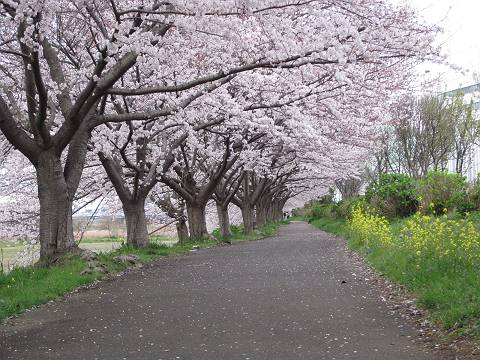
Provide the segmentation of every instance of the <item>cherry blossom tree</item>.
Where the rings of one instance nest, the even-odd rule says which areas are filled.
[[[185,212],[185,203],[181,197],[177,194],[159,183],[150,196],[151,201],[176,224],[178,243],[184,243],[190,239],[187,223],[187,218]]]
[[[325,99],[317,115],[333,114],[336,122],[342,113],[339,108],[350,107],[354,112],[339,123],[338,130],[346,132],[365,125],[356,116],[355,102],[326,101],[336,91],[355,91],[359,97],[377,96],[388,87],[384,78],[399,79],[415,61],[436,53],[430,46],[436,29],[425,26],[409,8],[396,8],[382,0],[339,1],[259,1],[211,0],[203,2],[176,0],[172,2],[112,0],[98,0],[85,2],[42,0],[0,0],[0,129],[7,140],[34,165],[39,201],[39,233],[41,245],[41,259],[46,262],[75,249],[72,221],[72,205],[80,183],[93,130],[101,125],[135,121],[160,121],[166,116],[174,115],[210,90],[246,72],[256,72],[246,82],[252,84],[262,84],[267,76],[281,77],[283,72],[295,69],[296,79],[288,89],[282,89],[281,94],[267,92],[258,107],[273,108],[280,101],[282,106],[314,93],[316,100],[323,90]],[[337,87],[314,88],[330,79],[335,80]],[[294,106],[292,116],[302,121],[302,110]]]
[[[234,196],[236,195],[242,184],[243,178],[245,175],[243,162],[240,162],[227,171],[224,175],[218,182],[212,195],[215,202],[218,219],[219,231],[222,238],[227,239],[231,234],[230,223],[229,207],[232,202]]]

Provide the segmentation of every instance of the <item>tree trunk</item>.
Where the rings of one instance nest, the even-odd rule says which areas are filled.
[[[193,241],[204,240],[210,238],[207,230],[206,221],[205,210],[206,204],[195,204],[187,203],[187,210],[188,220],[190,235],[190,240]]]
[[[273,219],[275,221],[280,221],[284,220],[283,208],[281,207],[279,203],[274,203],[272,207]]]
[[[249,205],[244,205],[241,209],[242,213],[244,229],[244,234],[248,234],[252,233],[255,227],[255,220],[254,207],[253,207]]]
[[[38,190],[38,194],[40,205],[40,222],[39,226],[40,244],[40,262],[47,263],[54,261],[57,257],[77,249],[73,234],[72,215],[72,200],[68,193],[68,187],[63,174],[62,164],[60,158],[53,153],[52,150],[40,155],[39,161],[36,167]]]
[[[263,204],[258,203],[256,206],[256,226],[257,228],[261,228],[265,226],[267,224],[268,220],[268,207]]]
[[[463,155],[463,156],[457,153],[456,166],[456,172],[461,175],[463,175],[463,171],[464,157],[466,155]]]
[[[189,234],[187,225],[186,220],[185,218],[181,218],[176,224],[177,234],[179,243],[182,244],[188,241],[189,239]]]
[[[226,207],[222,206],[222,204],[218,203],[215,205],[217,206],[217,210],[218,218],[219,222],[220,234],[223,239],[228,238],[231,234],[230,227],[230,223],[228,211],[228,206]]]
[[[285,202],[281,201],[275,203],[274,208],[275,216],[275,220],[278,221],[287,220],[285,219],[284,218],[284,213],[283,209],[285,204]]]
[[[282,217],[279,219],[279,216],[277,204],[274,202],[270,205],[269,210],[269,221],[271,222],[275,222],[282,219],[283,219],[283,212],[281,212],[280,216]]]
[[[148,245],[149,239],[146,215],[145,210],[145,199],[138,199],[140,200],[130,201],[124,204],[123,203],[123,207],[125,218],[127,230],[127,244],[134,247],[138,248],[142,248]]]

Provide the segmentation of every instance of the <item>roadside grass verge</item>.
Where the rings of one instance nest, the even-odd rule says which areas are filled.
[[[106,237],[86,238],[82,239],[79,245],[81,249],[87,249],[96,252],[106,252],[113,251],[121,247],[126,240],[124,237]],[[10,271],[14,266],[15,258],[25,249],[26,243],[21,241],[13,242],[15,241],[0,241],[0,273],[2,269],[6,272]],[[161,235],[154,235],[150,237],[152,242],[162,243],[166,243],[170,245],[174,244],[177,240],[175,236]]]
[[[347,236],[347,225],[345,220],[343,219],[318,218],[311,221],[310,222],[312,225],[318,228],[327,232],[332,233],[339,236]]]
[[[17,268],[8,273],[0,273],[0,321],[8,317],[19,314],[36,305],[44,304],[76,289],[102,279],[107,275],[97,272],[90,274],[80,275],[82,271],[86,269],[87,265],[86,261],[76,256],[63,259],[61,263],[46,267],[33,266],[22,268]],[[116,262],[112,259],[119,255],[134,255],[138,257],[140,263],[146,263],[151,262],[161,257],[187,253],[194,249],[200,249],[218,246],[224,243],[221,239],[213,238],[209,240],[190,242],[168,246],[154,241],[148,247],[141,249],[132,248],[124,245],[118,249],[110,252],[103,252],[98,254],[97,259],[106,269],[110,274],[124,271],[129,267],[125,264]],[[230,240],[234,242],[256,240],[276,234],[282,222],[267,225],[250,235],[244,235],[234,231]]]
[[[233,243],[234,242],[245,241],[256,240],[275,235],[277,232],[280,225],[285,225],[290,222],[287,220],[283,220],[278,222],[270,223],[259,229],[255,229],[251,234],[245,235],[243,231],[243,225],[231,225],[231,235],[226,238],[222,238],[219,233],[218,229],[214,230],[213,233],[214,238],[218,241],[223,242],[227,240]]]
[[[350,230],[347,221],[340,219],[320,218],[309,221],[310,223],[320,229],[346,238],[350,248],[364,256],[370,265],[389,279],[406,287],[407,291],[415,295],[418,306],[428,311],[430,319],[437,325],[446,330],[453,336],[467,335],[476,342],[480,343],[480,264],[470,265],[463,262],[446,257],[441,258],[437,256],[427,254],[419,256],[414,251],[397,247],[386,247],[372,241],[367,243],[356,234]],[[400,239],[400,231],[408,219],[397,219],[391,222],[390,227],[394,239]]]
[[[125,241],[126,240],[124,237],[120,236],[114,236],[110,237],[101,237],[85,238],[81,240],[81,244],[98,243],[110,243],[108,242],[117,243],[121,243]],[[153,235],[150,237],[152,241],[157,242],[168,241],[172,241],[176,238],[175,237],[166,235]]]

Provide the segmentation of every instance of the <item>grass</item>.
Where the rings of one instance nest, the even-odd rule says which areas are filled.
[[[473,338],[476,342],[480,342],[480,267],[457,266],[433,257],[424,257],[421,262],[416,261],[414,254],[406,250],[376,246],[368,246],[361,242],[349,229],[346,221],[341,219],[321,218],[310,221],[314,226],[325,231],[346,237],[350,248],[362,254],[367,260],[371,266],[391,280],[406,287],[408,291],[414,295],[419,306],[427,310],[432,321],[439,326],[448,331],[454,336],[459,335],[467,335]],[[394,236],[398,236],[400,229],[405,220],[395,219],[391,226]]]
[[[320,219],[315,219],[310,222],[312,225],[327,232],[332,233],[336,235],[342,236],[346,236],[346,221],[342,219],[341,219],[340,219],[318,218]]]
[[[108,239],[101,238],[93,240],[87,241],[82,241],[80,245],[81,249],[88,249],[97,252],[106,252],[115,250],[122,246],[122,240],[112,241],[108,241]],[[15,246],[7,246],[0,249],[0,261],[5,271],[9,271],[14,264],[14,260],[21,251],[25,249],[25,245],[17,245]]]
[[[15,246],[11,246],[1,247],[0,250],[0,261],[6,269],[7,268],[8,268],[10,264],[19,252],[23,250],[24,249],[24,245],[17,245]]]
[[[127,240],[123,237],[119,236],[113,236],[111,237],[102,237],[86,238],[82,239],[81,243],[79,244],[98,243],[121,243]],[[164,235],[154,235],[150,237],[151,241],[158,242],[168,241],[172,241],[176,240],[176,238],[172,236]]]
[[[280,222],[268,224],[260,229],[253,230],[253,233],[246,235],[243,232],[243,227],[239,226],[231,226],[232,235],[227,238],[228,239],[223,239],[218,235],[218,231],[214,231],[214,236],[220,241],[224,240],[228,240],[232,242],[255,240],[274,235],[277,231],[280,225],[284,225],[289,223],[289,221],[280,221]]]
[[[80,244],[97,243],[122,243],[125,239],[122,237],[97,237],[93,238],[83,238],[80,243]]]
[[[121,247],[125,240],[123,237],[98,237],[96,238],[84,238],[80,243],[80,248],[87,249],[97,252],[107,252],[115,250]],[[0,241],[0,269],[2,264],[5,271],[9,271],[11,267],[13,267],[15,257],[25,248],[25,244],[21,242],[14,242]],[[175,237],[164,235],[155,235],[151,237],[151,242],[161,243],[165,243],[172,246],[177,240]]]
[[[61,264],[53,265],[49,267],[41,267],[33,266],[22,268],[17,268],[8,273],[0,274],[0,320],[23,312],[33,306],[45,303],[85,285],[89,284],[102,279],[107,275],[99,273],[80,275],[82,271],[86,269],[87,263],[79,257],[71,257],[63,260]],[[191,242],[170,246],[158,243],[165,238],[156,236],[148,247],[141,249],[132,248],[124,245],[114,251],[98,253],[98,261],[111,273],[121,272],[128,267],[124,264],[119,264],[112,259],[117,255],[136,255],[141,263],[147,263],[162,257],[186,253],[194,249],[208,248],[222,244],[222,239],[212,239],[203,241]],[[276,233],[280,225],[286,222],[282,222],[268,225],[256,231],[250,235],[244,235],[235,230],[230,240],[234,242],[256,240]],[[104,243],[111,246],[109,242]]]
[[[85,262],[78,258],[73,258],[58,266],[54,266],[47,268],[27,267],[29,268],[18,268],[5,275],[0,275],[0,319],[19,313],[35,305],[45,303],[57,297],[83,285],[91,283],[95,280],[102,277],[100,273],[89,275],[79,275],[87,267]]]

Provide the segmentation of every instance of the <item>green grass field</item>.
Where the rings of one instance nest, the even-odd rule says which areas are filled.
[[[102,237],[98,238],[93,238],[83,239],[80,244],[80,248],[92,250],[97,253],[102,252],[110,252],[120,248],[122,244],[125,240],[123,238],[115,237],[110,238],[108,237]],[[0,264],[2,264],[5,271],[8,271],[15,266],[14,261],[16,257],[26,246],[22,244],[3,241],[4,242],[0,242]],[[170,246],[174,245],[178,241],[174,236],[153,236],[152,239],[153,243],[164,244]]]
[[[13,263],[13,261],[17,255],[19,253],[24,249],[24,245],[18,245],[16,246],[9,246],[1,247],[0,250],[0,262],[3,269],[8,270]]]

